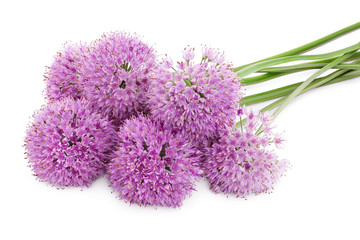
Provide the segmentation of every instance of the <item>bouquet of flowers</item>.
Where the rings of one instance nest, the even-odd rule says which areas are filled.
[[[26,133],[25,141],[26,155],[30,166],[37,178],[59,188],[72,187],[88,187],[101,175],[106,174],[112,189],[116,192],[120,199],[143,206],[149,205],[154,206],[180,207],[184,199],[190,195],[199,179],[206,178],[212,191],[246,198],[250,194],[258,194],[272,191],[279,178],[284,175],[290,165],[288,161],[278,157],[275,150],[281,146],[284,140],[274,129],[273,120],[296,96],[312,89],[354,78],[360,75],[360,43],[329,53],[314,55],[305,55],[304,53],[360,28],[360,22],[300,47],[256,62],[236,67],[225,59],[224,52],[204,46],[200,57],[194,48],[186,47],[183,51],[183,59],[174,62],[168,55],[159,60],[154,48],[143,42],[138,35],[121,32],[111,32],[92,42],[79,44],[67,43],[57,55],[45,74],[47,104],[35,113]],[[257,94],[245,96],[243,86],[260,83],[293,73],[314,69],[318,70],[304,81]],[[248,106],[273,99],[278,99],[257,113]],[[307,61],[299,64],[283,65],[294,61]],[[320,76],[329,71],[328,75]]]

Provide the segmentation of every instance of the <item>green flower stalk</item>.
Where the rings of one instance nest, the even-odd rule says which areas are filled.
[[[358,76],[360,68],[360,61],[355,61],[360,59],[360,52],[358,51],[360,47],[360,43],[351,46],[340,50],[328,53],[315,55],[298,55],[323,45],[337,38],[356,30],[360,28],[360,21],[350,26],[312,42],[286,52],[269,57],[253,63],[240,66],[234,69],[241,81],[243,85],[247,85],[256,84],[283,76],[294,73],[309,70],[320,69],[311,78],[308,84],[304,87],[305,82],[296,83],[272,90],[244,97],[240,105],[249,105],[289,95],[296,89],[302,85],[301,90],[297,92],[297,95],[314,88],[347,80]],[[288,66],[273,67],[277,65],[301,60],[315,60],[315,61]],[[322,78],[316,77],[330,69],[336,69],[338,70]],[[271,109],[285,101],[285,98],[275,104],[271,105]],[[260,75],[247,77],[254,73],[263,73]],[[265,108],[264,111],[270,108]]]
[[[239,78],[242,79],[246,76],[259,71],[262,69],[276,65],[287,63],[295,61],[308,60],[315,60],[328,59],[343,55],[344,54],[358,50],[360,47],[360,43],[351,46],[340,50],[328,53],[315,55],[300,55],[290,56],[274,59],[269,60],[257,63],[244,68],[238,71],[235,71],[238,75]],[[246,84],[246,82],[242,81],[242,82]]]
[[[289,85],[283,87],[260,93],[244,97],[240,104],[243,105],[249,105],[266,101],[277,98],[281,98],[260,110],[263,113],[277,108],[272,115],[273,120],[287,106],[289,102],[299,95],[305,92],[315,88],[343,81],[354,78],[360,75],[360,61],[355,61],[360,59],[360,42],[349,47],[328,53],[313,55],[298,55],[311,50],[337,38],[360,28],[360,22],[310,43],[286,52],[249,64],[238,67],[234,70],[238,75],[243,85],[248,85],[260,83],[266,81],[290,74],[303,71],[316,69],[318,70],[305,81]],[[273,67],[277,65],[304,60],[309,62],[287,66]],[[324,77],[318,77],[331,69],[337,70]],[[246,119],[243,119],[235,125],[241,128]],[[259,134],[264,131],[261,125],[256,134]],[[248,76],[254,73],[261,73],[261,75],[253,76]]]
[[[252,65],[265,61],[273,59],[296,55],[304,53],[319,47],[336,39],[350,33],[359,29],[360,29],[360,22],[359,22],[352,25],[335,32],[328,35],[324,37],[304,45],[288,51],[269,57],[252,63],[240,66],[235,68],[235,72],[237,72],[251,65]]]

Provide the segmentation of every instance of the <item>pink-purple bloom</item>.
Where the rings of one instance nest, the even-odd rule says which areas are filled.
[[[223,61],[224,57],[213,49],[205,49],[202,61],[196,64],[193,60],[195,56],[193,48],[186,48],[183,52],[183,57],[185,61],[178,62],[177,67],[173,67],[171,59],[165,59],[157,70],[154,78],[149,89],[148,100],[150,110],[154,117],[161,120],[169,128],[176,132],[180,132],[192,139],[200,139],[204,137],[210,137],[215,133],[233,125],[236,117],[236,110],[238,103],[242,96],[240,90],[240,84],[239,80],[233,71],[232,65]]]
[[[58,52],[51,66],[47,68],[47,71],[45,72],[46,92],[47,98],[52,101],[60,100],[67,97],[78,99],[82,96],[81,89],[80,85],[78,80],[80,75],[79,70],[79,64],[82,59],[84,50],[86,48],[85,45],[78,45],[67,43],[61,52]]]
[[[257,194],[271,191],[274,185],[288,168],[288,162],[285,160],[280,160],[271,148],[274,143],[278,146],[283,141],[281,137],[273,134],[272,127],[272,120],[268,115],[256,114],[252,111],[244,110],[239,117],[244,120],[240,129],[225,131],[213,141],[209,146],[205,148],[205,156],[203,164],[205,175],[210,183],[210,188],[217,193],[222,192],[228,194],[234,194],[238,196],[245,197],[250,194]],[[262,126],[263,131],[260,135],[255,132]]]
[[[116,143],[116,132],[110,121],[100,116],[100,114],[93,112],[88,101],[83,99],[77,100],[66,98],[52,103],[44,107],[34,115],[34,122],[28,127],[25,140],[26,154],[33,171],[39,180],[47,182],[58,187],[76,186],[77,187],[87,186],[100,175],[104,173],[105,165],[108,161],[109,155],[112,151]]]
[[[156,57],[153,48],[142,42],[138,36],[120,32],[112,32],[103,35],[101,39],[96,40],[87,50],[80,69],[81,73],[80,80],[82,85],[84,96],[104,115],[109,116],[113,119],[118,120],[124,120],[137,113],[145,111],[145,94],[148,89],[151,75],[156,67]]]
[[[112,188],[118,193],[120,198],[132,203],[143,205],[178,207],[182,205],[182,201],[194,190],[194,181],[199,177],[201,172],[198,165],[198,152],[180,135],[175,136],[158,121],[154,121],[147,117],[142,116],[127,120],[120,129],[119,134],[119,147],[115,153],[113,158],[108,165],[108,175]]]

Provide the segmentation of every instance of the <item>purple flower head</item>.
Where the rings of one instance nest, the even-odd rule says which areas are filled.
[[[45,181],[58,187],[75,186],[89,186],[91,182],[104,172],[108,157],[116,143],[116,132],[110,122],[91,110],[90,105],[87,100],[74,100],[70,98],[66,98],[52,103],[44,107],[34,115],[34,121],[27,130],[25,141],[26,153],[31,167],[35,174],[41,181]]]
[[[119,148],[114,154],[115,156],[108,165],[108,175],[112,188],[118,192],[120,198],[133,203],[144,205],[175,207],[181,206],[182,202],[194,189],[194,181],[200,176],[201,172],[198,166],[198,152],[189,145],[181,135],[174,136],[169,130],[163,128],[159,122],[140,115],[138,118],[134,118],[126,121],[119,131]]]
[[[281,143],[279,136],[273,134],[271,125],[272,121],[270,117],[248,111],[243,109],[244,113],[241,117],[246,120],[242,125],[241,129],[231,130],[226,134],[219,136],[211,145],[205,149],[205,159],[203,163],[204,172],[206,177],[209,181],[211,186],[210,188],[217,193],[222,192],[228,194],[235,194],[238,196],[245,197],[250,194],[256,194],[271,191],[273,186],[288,168],[288,162],[285,160],[279,160],[273,149],[269,149],[273,144],[277,145]],[[262,124],[264,131],[258,136],[256,132]]]
[[[194,49],[185,49],[184,54],[184,61],[178,62],[177,69],[169,69],[168,61],[164,61],[157,70],[155,77],[152,81],[148,94],[148,101],[151,112],[155,118],[159,119],[176,132],[181,132],[193,139],[201,139],[204,137],[210,137],[216,132],[233,125],[237,113],[236,108],[241,97],[240,82],[233,70],[232,65],[224,62],[210,61],[209,58],[205,58],[199,63],[194,63],[193,58]],[[215,50],[211,50],[213,59],[219,59],[218,54]]]
[[[136,113],[144,111],[145,93],[149,86],[150,77],[156,66],[156,57],[153,49],[141,41],[138,36],[120,32],[114,32],[106,34],[100,39],[96,41],[89,47],[84,60],[81,64],[81,82],[83,86],[84,95],[93,105],[99,109],[102,114],[109,116],[113,119],[118,119],[123,120]]]
[[[79,63],[83,57],[83,53],[86,46],[83,45],[65,44],[63,51],[59,52],[55,57],[53,64],[49,67],[45,73],[46,91],[47,98],[51,101],[54,101],[69,97],[76,99],[79,99],[82,95],[78,80],[79,76]]]

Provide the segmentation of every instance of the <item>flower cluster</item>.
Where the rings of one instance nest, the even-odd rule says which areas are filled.
[[[125,33],[113,32],[115,33],[104,34],[102,38],[91,44],[85,53],[80,65],[80,79],[84,96],[86,98],[105,115],[109,116],[116,120],[124,120],[137,113],[145,111],[145,93],[149,86],[151,76],[156,66],[156,60],[154,50],[146,44],[141,41],[138,36]]]
[[[271,190],[273,186],[284,173],[288,167],[288,162],[285,160],[280,160],[274,152],[268,149],[272,144],[276,147],[280,147],[283,141],[279,135],[274,135],[271,124],[273,123],[269,116],[261,114],[254,114],[254,112],[241,109],[240,116],[243,120],[240,129],[230,130],[217,137],[209,146],[205,148],[204,161],[204,169],[206,178],[209,180],[212,190],[217,193],[221,192],[229,194],[235,194],[238,196],[244,197],[250,194],[257,194]],[[258,129],[263,132],[260,135]]]
[[[183,52],[183,60],[174,65],[171,58],[165,58],[160,64],[157,60],[153,48],[142,42],[138,36],[120,32],[113,32],[102,36],[102,38],[85,45],[68,45],[58,54],[46,73],[46,92],[49,103],[34,115],[34,121],[28,128],[25,139],[26,153],[31,167],[38,179],[60,187],[74,186],[78,187],[87,186],[101,174],[106,173],[112,187],[120,199],[143,206],[156,206],[179,207],[195,188],[195,182],[204,175],[215,192],[233,193],[239,196],[269,191],[287,167],[287,162],[279,159],[274,153],[268,149],[271,144],[279,145],[283,140],[273,135],[270,119],[264,115],[256,115],[251,111],[239,109],[242,91],[238,76],[234,73],[232,64],[226,62],[223,54],[212,48],[203,47],[202,58],[195,61],[195,48],[185,48]],[[236,119],[247,119],[242,121],[241,129],[235,130]],[[255,133],[261,125],[262,135]]]
[[[115,157],[111,160],[108,166],[108,173],[112,188],[118,192],[120,198],[141,205],[147,205],[177,207],[181,206],[183,200],[194,188],[194,182],[200,175],[200,170],[198,164],[198,159],[199,155],[193,147],[180,135],[173,136],[170,131],[162,126],[162,124],[147,117],[139,116],[138,118],[127,120],[121,128],[119,132],[119,149],[114,153]]]
[[[89,186],[94,179],[104,173],[105,165],[109,159],[109,154],[114,146],[116,137],[116,132],[110,122],[91,110],[89,102],[85,100],[74,100],[70,98],[64,98],[63,100],[57,101],[41,109],[38,113],[34,115],[34,121],[28,128],[25,141],[26,153],[33,171],[40,180],[48,182],[59,187],[74,186]]]
[[[165,59],[161,64],[158,70],[149,90],[149,107],[153,116],[159,119],[176,132],[180,132],[188,135],[190,139],[198,140],[213,136],[217,132],[221,131],[234,124],[236,113],[236,108],[241,97],[240,86],[240,81],[232,70],[232,65],[224,61],[224,56],[210,48],[204,48],[202,59],[200,63],[194,63],[195,54],[193,48],[185,48],[183,52],[183,57],[184,61],[179,62],[174,69],[171,59]]]

